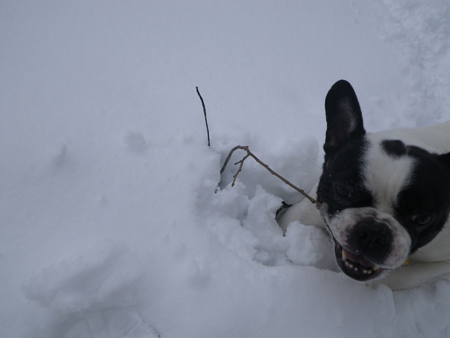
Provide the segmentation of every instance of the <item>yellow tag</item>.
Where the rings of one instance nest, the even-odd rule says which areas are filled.
[[[404,265],[408,265],[410,261],[410,258],[407,258],[403,264]]]

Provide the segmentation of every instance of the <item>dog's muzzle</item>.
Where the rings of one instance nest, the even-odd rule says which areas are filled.
[[[365,281],[373,279],[379,276],[385,270],[380,267],[385,261],[392,251],[393,235],[389,225],[372,217],[366,217],[359,220],[355,225],[348,229],[345,244],[341,244],[335,238],[335,253],[338,265],[345,274],[354,279],[360,281]]]
[[[392,226],[386,221],[379,217],[374,209],[348,209],[333,217],[327,213],[326,206],[320,211],[335,242],[335,255],[338,266],[346,275],[357,281],[368,281],[381,276],[385,271],[393,268],[390,263],[394,252],[395,235]]]

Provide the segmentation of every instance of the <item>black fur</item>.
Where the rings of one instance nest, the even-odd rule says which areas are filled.
[[[323,172],[318,185],[317,198],[320,203],[326,203],[328,206],[328,213],[333,215],[337,212],[350,207],[355,208],[360,207],[373,206],[373,196],[364,185],[364,178],[362,174],[362,157],[366,148],[367,144],[363,138],[355,140],[349,141],[346,145],[341,147],[338,151],[333,151],[323,168]],[[343,194],[341,190],[348,190],[347,194]]]
[[[414,157],[416,165],[413,172],[412,183],[408,186],[399,194],[394,216],[406,229],[410,235],[412,240],[411,253],[430,242],[442,229],[447,219],[450,209],[450,167],[447,162],[445,155],[430,154],[426,150],[416,147],[409,146],[407,152],[408,156]],[[428,224],[421,224],[416,221],[418,216],[422,219],[427,216],[432,218]]]
[[[441,155],[433,154],[417,146],[408,146],[399,140],[383,140],[382,145],[385,152],[394,158],[398,158],[404,156],[408,156],[415,159],[415,166],[413,170],[412,183],[408,186],[399,194],[395,210],[394,217],[405,227],[412,239],[411,253],[430,242],[442,229],[447,219],[448,214],[450,211],[450,166],[448,160],[448,154]],[[412,219],[416,219],[419,215],[421,218],[428,217],[432,218],[428,224],[419,224]]]
[[[326,139],[324,149],[327,156],[337,150],[350,139],[354,139],[361,138],[365,133],[360,106],[356,95],[350,83],[344,80],[340,80],[334,84],[327,94],[325,101],[325,106],[327,125]]]
[[[365,132],[361,110],[357,97],[350,83],[344,80],[340,80],[331,87],[325,99],[325,108],[327,124],[326,138],[324,146],[325,156],[323,170],[318,187],[318,201],[322,203],[326,202],[328,206],[328,212],[332,214],[349,207],[359,207],[371,205],[374,200],[363,184],[361,160],[367,145],[364,138]],[[348,198],[344,198],[338,191],[343,188],[350,190]]]

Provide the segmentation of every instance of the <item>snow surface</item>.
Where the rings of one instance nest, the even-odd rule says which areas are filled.
[[[230,164],[221,178],[219,170],[230,148],[245,144],[268,165],[304,189],[311,188],[319,176],[325,127],[323,104],[327,90],[338,79],[345,78],[353,84],[360,99],[368,131],[405,126],[421,126],[450,119],[450,3],[446,0],[236,1],[86,1],[19,1],[0,2],[0,225],[0,336],[29,338],[212,337],[450,337],[450,281],[444,281],[410,290],[394,292],[385,286],[371,289],[323,267],[328,238],[314,227],[294,223],[284,238],[273,217],[281,201],[297,202],[300,196],[248,158],[234,188],[229,185],[237,168]],[[212,147],[208,149],[201,105],[194,88],[198,85],[208,111]],[[234,154],[233,162],[240,160],[243,152]]]

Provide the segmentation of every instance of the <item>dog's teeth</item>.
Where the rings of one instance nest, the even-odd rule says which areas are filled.
[[[348,256],[347,253],[343,248],[342,253],[342,259],[345,265],[346,266],[350,269],[354,270],[356,272],[360,271],[361,273],[369,275],[376,271],[380,269],[380,267],[378,266],[373,266],[372,268],[364,269],[360,269],[353,264],[346,260]]]

